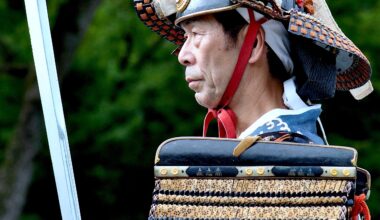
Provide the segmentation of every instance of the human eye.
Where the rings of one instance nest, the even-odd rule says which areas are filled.
[[[184,34],[184,38],[185,40],[192,39],[196,39],[200,34],[199,32],[195,31],[188,31],[187,33],[187,30]]]
[[[201,35],[202,35],[204,31],[203,31],[199,28],[193,28],[191,31],[191,32],[194,36]]]
[[[194,37],[200,36],[203,35],[199,32],[194,32],[192,33]]]

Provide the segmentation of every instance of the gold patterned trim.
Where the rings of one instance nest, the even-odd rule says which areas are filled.
[[[323,172],[322,177],[328,177],[332,178],[336,177],[337,178],[355,178],[357,173],[356,168],[357,167],[321,167],[323,168]]]
[[[344,219],[347,215],[347,208],[344,206],[322,206],[302,207],[304,206],[296,207],[249,207],[227,206],[199,206],[177,205],[169,205],[163,204],[161,205],[157,205],[155,210],[154,217],[158,218],[162,217],[181,218],[191,218],[189,219],[199,218],[203,219],[208,218],[237,219]]]
[[[194,168],[200,169],[202,172],[206,170],[210,170],[209,175],[197,175],[198,178],[214,176],[212,177],[219,177],[224,176],[225,168],[230,168],[226,170],[236,169],[237,173],[236,177],[243,178],[270,177],[277,177],[272,171],[273,168],[285,168],[281,166],[205,166],[199,167],[195,166]],[[154,173],[155,177],[160,178],[177,178],[190,177],[186,171],[192,166],[154,166]],[[353,179],[356,177],[356,167],[329,167],[321,166],[323,167],[317,167],[321,169],[322,174],[318,174],[322,177],[328,178]],[[316,178],[320,177],[313,172],[313,168],[317,168],[304,166],[298,167],[294,167],[286,167],[288,178],[295,177],[309,177]]]
[[[349,193],[352,188],[353,182],[345,180],[313,180],[303,179],[299,180],[287,179],[265,180],[248,180],[226,179],[162,179],[155,182],[159,182],[160,190],[179,191],[202,192],[212,192],[257,193],[275,193],[273,194],[289,193],[293,194],[300,193],[317,193],[321,194],[326,193]]]
[[[188,170],[188,166],[155,166],[154,169],[154,173],[155,177],[188,177],[188,175],[186,173],[187,168]]]
[[[326,197],[322,196],[302,197],[244,197],[210,196],[194,196],[172,195],[158,194],[156,198],[155,202],[162,203],[188,204],[201,204],[218,205],[222,204],[243,205],[310,205],[343,204],[347,201],[347,197],[343,196],[334,196]]]

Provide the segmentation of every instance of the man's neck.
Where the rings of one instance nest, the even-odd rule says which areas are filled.
[[[279,108],[286,108],[283,102],[282,96],[283,94],[283,84],[280,80],[272,78],[270,75],[266,75],[244,74],[249,77],[244,76],[244,80],[235,95],[231,102],[230,107],[235,113],[237,117],[236,131],[238,136],[246,129],[264,114],[274,109]]]

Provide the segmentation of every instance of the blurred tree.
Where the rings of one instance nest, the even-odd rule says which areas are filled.
[[[14,67],[4,65],[6,70],[12,75],[13,72],[17,72],[25,77],[26,83],[23,100],[21,104],[21,110],[18,117],[18,122],[14,129],[14,133],[9,137],[9,141],[4,150],[2,163],[0,169],[0,219],[4,219],[9,220],[18,219],[22,210],[33,171],[33,159],[38,151],[41,140],[42,122],[41,107],[34,69],[34,67],[29,60],[26,64],[19,66]],[[83,1],[79,4],[74,1],[66,1],[59,9],[53,33],[55,51],[57,59],[57,66],[61,67],[59,72],[62,79],[65,75],[72,60],[70,56],[74,52],[90,21],[93,13],[100,1]],[[10,40],[4,47],[13,47],[19,49],[15,54],[4,53],[5,57],[19,56],[30,51],[30,44],[24,43],[20,49],[19,42],[28,42],[29,40],[27,33],[26,22],[23,5],[12,1],[8,1],[3,5],[4,9],[7,4],[11,10],[6,12],[12,14],[20,26],[14,26],[8,21],[7,25],[11,28],[21,28],[24,34],[20,35],[20,31],[16,29],[19,35],[11,35]],[[17,59],[10,62],[21,62]],[[8,106],[8,102],[1,106]]]
[[[25,62],[29,57],[26,52],[29,48],[26,24],[22,25],[24,21],[25,17],[19,9],[20,5],[9,1],[3,1],[1,4],[1,15],[5,15],[7,19],[2,19],[2,27],[10,31],[2,34],[0,39],[1,51],[1,70],[0,77],[2,78],[1,85],[1,92],[6,98],[0,104],[2,111],[0,123],[6,126],[0,126],[2,131],[1,140],[2,152],[2,157],[0,169],[0,219],[17,219],[22,209],[27,189],[31,180],[32,170],[30,163],[37,150],[41,128],[40,123],[40,111],[37,106],[39,105],[35,86],[31,85],[33,75],[31,74],[27,77],[29,70],[29,62]],[[18,117],[19,119],[15,129],[10,129]],[[27,92],[23,102],[22,99],[24,91],[28,91]],[[23,109],[19,110],[21,105],[23,105]],[[9,19],[14,22],[9,22]]]

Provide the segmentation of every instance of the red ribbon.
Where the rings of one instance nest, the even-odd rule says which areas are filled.
[[[253,10],[248,10],[250,19],[250,23],[241,49],[239,55],[237,63],[233,72],[229,83],[219,104],[220,108],[214,109],[209,109],[205,117],[204,121],[203,132],[203,136],[206,136],[209,124],[213,119],[217,119],[219,133],[219,137],[224,138],[236,138],[236,116],[232,109],[227,107],[235,93],[239,85],[247,65],[253,49],[254,45],[256,41],[257,34],[261,26],[267,19],[263,18],[258,21],[255,20]]]

